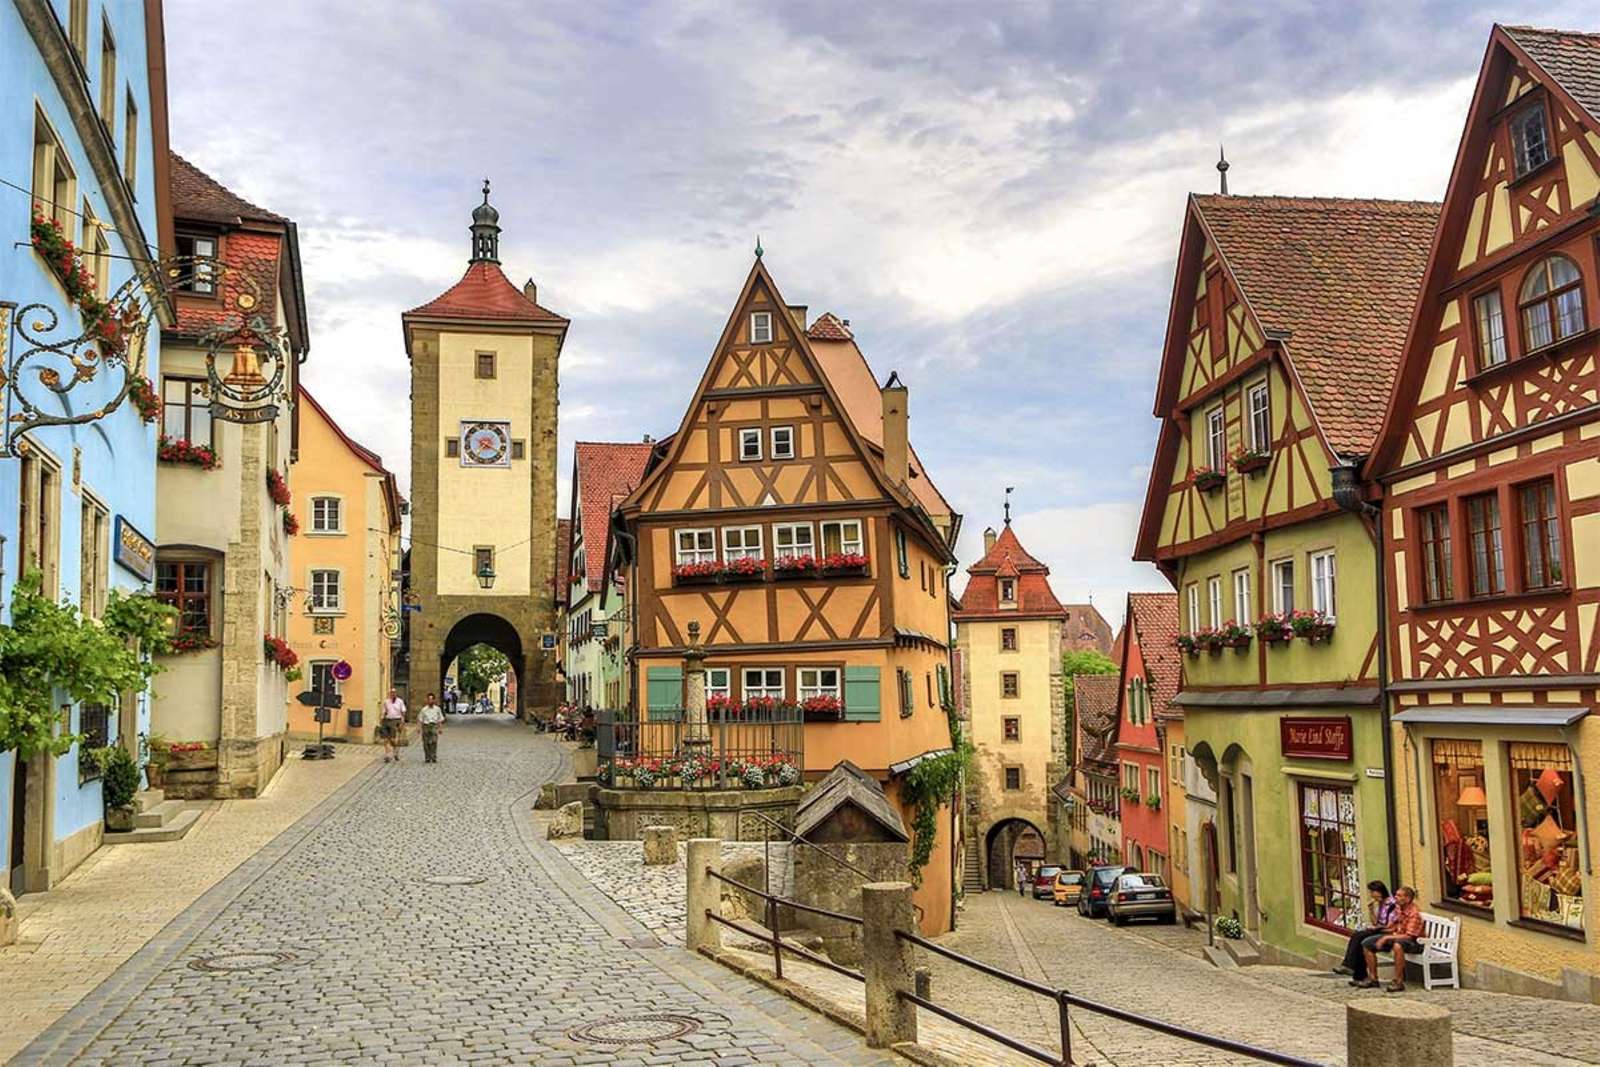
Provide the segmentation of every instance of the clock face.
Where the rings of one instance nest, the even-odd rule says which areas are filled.
[[[460,453],[462,466],[497,467],[506,467],[510,465],[509,422],[463,422],[461,428]]]

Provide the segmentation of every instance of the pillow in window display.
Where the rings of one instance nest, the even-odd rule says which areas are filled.
[[[1559,848],[1568,838],[1568,833],[1559,826],[1553,816],[1547,815],[1543,821],[1532,831],[1542,850],[1547,853]]]
[[[1547,803],[1554,804],[1556,799],[1565,783],[1561,775],[1553,768],[1545,768],[1535,783],[1539,792]]]
[[[1525,827],[1534,827],[1547,815],[1549,808],[1548,804],[1532,784],[1522,791],[1519,797],[1519,823]]]
[[[1582,881],[1580,872],[1574,869],[1564,868],[1557,871],[1549,880],[1549,884],[1556,892],[1565,896],[1577,896],[1581,894]]]

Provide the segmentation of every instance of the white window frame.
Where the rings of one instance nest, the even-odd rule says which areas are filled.
[[[795,443],[795,428],[791,425],[783,425],[770,427],[770,459],[794,459],[796,454]],[[784,444],[780,449],[780,434],[784,435]]]
[[[1476,345],[1477,365],[1481,370],[1507,363],[1509,353],[1503,297],[1499,288],[1495,287],[1473,297],[1470,302],[1471,310],[1476,327]],[[1492,311],[1488,306],[1492,301]]]
[[[685,528],[674,530],[674,559],[676,565],[713,562],[717,561],[716,532],[713,528]],[[693,538],[690,545],[686,550],[684,542],[686,536]],[[707,543],[702,544],[702,536]]]
[[[764,559],[763,528],[757,524],[753,526],[731,526],[722,528],[723,560],[730,563],[739,559]],[[731,544],[734,539],[733,535],[737,535],[738,546]],[[752,533],[754,538],[754,547],[749,544]]]
[[[308,582],[310,589],[311,604],[310,615],[335,615],[344,613],[342,570],[335,568],[314,568],[309,571]],[[319,582],[325,589],[327,584],[326,577],[331,575],[335,596],[330,599],[319,588]]]
[[[762,431],[760,427],[745,427],[738,430],[738,458],[740,462],[760,461],[764,458],[763,451]]]
[[[1153,797],[1157,798],[1158,802],[1163,798],[1163,785],[1161,769],[1157,767],[1146,767],[1145,781],[1146,798]]]
[[[741,698],[745,701],[768,697],[781,702],[786,698],[785,672],[784,668],[764,667],[746,667],[741,670]],[[752,677],[756,678],[756,684],[752,685]],[[775,677],[777,681],[774,686],[773,682]]]
[[[1272,561],[1269,565],[1273,610],[1276,614],[1284,614],[1295,610],[1294,570],[1294,561],[1291,557]],[[1287,604],[1284,592],[1284,576],[1286,572],[1288,579],[1288,589]]]
[[[1210,616],[1210,625],[1215,628],[1222,624],[1223,594],[1222,580],[1220,576],[1211,576],[1208,580],[1207,587]]]
[[[864,530],[860,519],[840,519],[820,522],[818,544],[819,550],[825,551],[829,527],[837,527],[840,545],[839,552],[865,555]],[[854,538],[847,536],[847,531],[854,529]]]
[[[335,494],[319,494],[310,498],[310,513],[309,533],[322,535],[341,534],[345,532],[343,524],[343,497]],[[331,503],[333,507],[335,523],[331,526],[318,524],[318,505]]]
[[[1226,427],[1225,408],[1221,403],[1207,411],[1206,419],[1207,433],[1207,457],[1210,468],[1216,471],[1224,471],[1226,463]]]
[[[1265,379],[1250,386],[1247,392],[1247,409],[1250,438],[1250,444],[1253,450],[1264,452],[1269,451],[1271,446],[1270,388]]]
[[[1309,568],[1311,603],[1312,610],[1321,612],[1331,621],[1336,617],[1337,584],[1335,552],[1331,550],[1322,550],[1311,554],[1309,558]]]
[[[1200,629],[1200,613],[1199,584],[1195,582],[1190,582],[1187,588],[1187,598],[1188,632],[1193,633]]]
[[[772,313],[767,311],[756,311],[751,313],[750,320],[750,343],[755,344],[771,343],[774,339]]]
[[[1248,625],[1252,618],[1252,603],[1250,575],[1250,568],[1241,568],[1233,571],[1233,591],[1235,618],[1241,625]]]
[[[326,671],[328,681],[332,683],[331,692],[338,694],[342,692],[342,684],[332,673],[332,669],[339,660],[333,659],[319,659],[310,661],[307,665],[306,676],[307,687],[312,690],[316,690],[315,682],[317,670],[320,668]]]
[[[1001,604],[1016,604],[1016,580],[1012,578],[1001,578],[999,582],[999,599]]]
[[[732,694],[731,675],[731,667],[707,667],[705,676],[706,695],[708,699],[719,696],[730,699]]]
[[[806,556],[816,557],[816,545],[813,526],[808,522],[803,523],[781,523],[773,525],[774,541],[774,559],[788,559]],[[790,544],[785,544],[786,534]],[[797,536],[803,532],[803,537]]]
[[[797,699],[802,701],[819,696],[830,696],[842,699],[842,682],[839,667],[798,667],[796,671]],[[824,679],[831,674],[832,681],[829,685]]]

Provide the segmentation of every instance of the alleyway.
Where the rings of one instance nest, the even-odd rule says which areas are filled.
[[[375,763],[205,894],[12,1062],[30,1063],[317,1063],[385,1060],[410,1063],[537,1062],[542,1064],[675,1062],[832,1064],[886,1062],[851,1034],[656,938],[597,892],[552,848],[532,835],[528,794],[563,771],[559,747],[500,716],[451,721],[436,765],[425,765],[414,747],[398,767]],[[629,1036],[663,1033],[677,1025],[689,1031],[652,1044],[626,1043]]]

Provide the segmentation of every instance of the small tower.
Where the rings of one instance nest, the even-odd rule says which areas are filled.
[[[473,210],[470,231],[472,235],[472,254],[470,258],[471,263],[485,262],[498,264],[500,261],[498,251],[500,228],[498,224],[499,212],[489,203],[490,181],[485,177],[482,190],[483,202]]]

